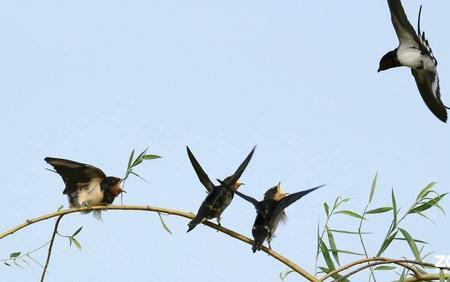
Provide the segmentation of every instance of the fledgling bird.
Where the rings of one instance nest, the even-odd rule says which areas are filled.
[[[256,147],[255,146],[246,158],[234,173],[234,174],[225,178],[223,182],[218,185],[214,185],[193,155],[188,146],[187,147],[187,152],[191,163],[200,181],[207,190],[208,194],[204,201],[202,203],[196,215],[188,224],[188,232],[195,228],[199,224],[206,220],[216,218],[219,225],[220,225],[220,219],[221,215],[230,204],[234,196],[234,192],[244,183],[239,182],[239,179],[250,161],[254,152]]]
[[[107,205],[112,204],[115,198],[120,194],[124,192],[120,186],[121,179],[117,177],[108,176],[100,169],[91,165],[77,162],[70,160],[58,158],[46,157],[45,161],[54,167],[56,171],[62,178],[66,186],[62,194],[67,194],[70,207],[72,208],[79,207],[88,207],[96,205]],[[94,215],[99,218],[100,216],[100,211],[94,211]]]
[[[449,108],[442,103],[439,83],[439,79],[437,71],[437,61],[433,54],[430,46],[424,32],[421,33],[420,26],[421,5],[418,18],[418,27],[417,34],[408,20],[403,8],[400,0],[388,0],[389,10],[390,8],[391,19],[399,41],[399,46],[395,49],[385,54],[380,61],[378,72],[396,67],[405,66],[410,68],[415,79],[419,91],[425,103],[431,112],[439,119],[445,123],[447,120],[447,110]]]
[[[286,222],[286,215],[284,210],[289,206],[307,194],[315,190],[324,186],[324,185],[319,186],[303,191],[290,194],[283,192],[279,182],[277,186],[272,187],[265,192],[263,201],[259,201],[238,191],[234,192],[239,196],[245,200],[253,204],[256,210],[257,214],[252,230],[252,234],[254,238],[252,249],[253,253],[260,250],[266,238],[270,249],[271,247],[270,243],[274,236],[274,234],[280,222]]]

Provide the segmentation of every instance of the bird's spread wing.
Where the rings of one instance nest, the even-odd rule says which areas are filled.
[[[295,202],[304,196],[311,192],[324,186],[326,185],[321,185],[316,187],[306,190],[294,193],[287,196],[280,200],[271,217],[272,221],[279,219],[279,215],[282,214],[287,207]],[[282,218],[285,219],[285,215],[283,215]]]
[[[187,147],[187,152],[191,163],[200,181],[204,186],[207,190],[209,192],[213,191],[214,185],[211,181],[208,176],[202,168],[192,153],[188,146]]]
[[[422,97],[424,101],[433,114],[442,121],[446,123],[447,117],[447,108],[443,103],[441,99],[440,91],[439,80],[437,72],[428,71],[420,70],[416,70],[412,69],[412,73],[415,79],[417,86]]]
[[[411,24],[408,20],[400,0],[388,0],[389,10],[390,8],[391,19],[398,38],[401,45],[405,44],[409,47],[419,47],[420,45],[418,35],[417,37],[416,32]]]
[[[66,187],[63,193],[67,194],[76,190],[78,186],[82,186],[86,183],[93,182],[91,181],[99,182],[103,181],[107,177],[103,171],[96,167],[86,164],[64,159],[47,157],[45,160],[48,163],[53,166],[56,171],[63,179],[66,185]]]
[[[248,196],[238,191],[235,191],[235,195],[236,194],[240,197],[249,202],[253,204],[257,210],[260,208],[260,202],[253,198],[254,197]]]
[[[226,184],[232,187],[234,187],[234,186],[241,176],[245,169],[249,163],[251,159],[256,148],[256,145],[251,151],[246,158],[241,164],[235,172],[231,177],[228,177],[224,180]]]

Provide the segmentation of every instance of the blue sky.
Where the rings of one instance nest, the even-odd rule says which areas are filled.
[[[289,221],[279,228],[272,247],[309,271],[314,267],[316,222],[324,219],[322,204],[343,195],[352,198],[348,208],[363,210],[373,175],[379,171],[379,185],[373,207],[390,204],[390,188],[396,189],[399,205],[406,209],[421,188],[431,181],[437,181],[438,192],[449,191],[450,129],[430,113],[421,99],[409,70],[402,67],[377,74],[378,62],[383,54],[398,45],[390,19],[386,1],[230,1],[225,2],[209,1],[5,1],[0,4],[0,63],[2,109],[0,113],[3,131],[1,142],[3,193],[0,199],[1,222],[0,229],[4,230],[29,218],[50,212],[67,203],[60,178],[44,169],[46,156],[63,157],[96,165],[110,175],[123,176],[129,153],[134,148],[162,155],[163,159],[146,162],[136,170],[150,182],[129,179],[125,204],[147,204],[195,212],[206,194],[186,157],[185,146],[189,146],[212,179],[231,174],[254,145],[258,146],[253,159],[241,179],[248,184],[241,191],[260,199],[265,190],[280,181],[288,193],[326,183],[326,187],[308,195],[287,210]],[[175,235],[168,235],[161,227],[158,216],[147,212],[105,212],[101,223],[89,215],[74,215],[65,217],[59,230],[66,235],[83,226],[78,238],[84,249],[80,252],[61,238],[56,241],[47,281],[222,281],[275,281],[285,267],[263,253],[252,254],[250,247],[202,226],[186,235],[187,221],[176,217],[164,217]],[[449,104],[450,44],[447,27],[450,4],[446,1],[423,2],[422,25],[438,60],[443,100]],[[420,239],[430,242],[428,251],[450,255],[448,240],[449,219],[432,210],[429,214],[436,226],[422,219],[407,220],[404,226]],[[11,252],[30,250],[48,241],[54,221],[48,221],[31,227],[0,241],[0,256],[6,258]],[[236,198],[223,215],[222,224],[250,237],[255,211],[249,204]],[[0,275],[4,281],[36,281],[42,272],[38,265],[31,265],[23,269],[0,267]],[[368,230],[380,234],[369,238],[369,251],[377,251],[387,227],[387,216],[367,222]],[[415,27],[420,1],[404,1],[406,13]],[[396,242],[386,256],[413,256],[404,242]],[[337,244],[359,252],[358,241],[337,235]],[[335,225],[353,230],[358,222],[339,216]],[[41,251],[35,257],[43,262],[47,252]],[[287,281],[297,281],[293,274]]]

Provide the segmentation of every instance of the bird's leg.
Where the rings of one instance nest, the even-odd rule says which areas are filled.
[[[222,229],[222,226],[220,222],[220,216],[219,218],[218,216],[217,221],[219,228],[215,231],[218,232]]]

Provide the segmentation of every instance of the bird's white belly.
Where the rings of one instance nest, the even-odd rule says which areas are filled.
[[[92,183],[90,186],[85,189],[83,189],[78,192],[77,203],[80,206],[86,205],[90,205],[90,206],[102,204],[103,200],[103,193],[100,187],[100,183]]]
[[[400,64],[414,69],[421,69],[429,71],[434,71],[436,70],[435,65],[432,59],[428,56],[426,56],[422,55],[421,51],[417,49],[413,48],[400,48],[397,54]]]

